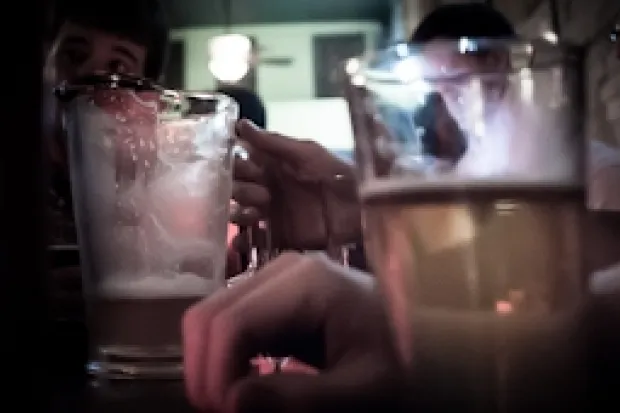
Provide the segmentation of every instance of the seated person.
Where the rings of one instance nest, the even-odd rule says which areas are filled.
[[[73,245],[77,243],[73,216],[66,143],[66,133],[63,129],[58,105],[51,91],[55,86],[64,81],[73,81],[80,77],[98,71],[108,71],[139,75],[157,79],[163,74],[164,57],[168,39],[168,29],[159,0],[139,0],[128,3],[121,1],[97,1],[88,3],[77,0],[59,0],[54,3],[51,46],[47,52],[44,77],[45,88],[51,93],[45,93],[44,114],[46,139],[51,156],[52,171],[50,193],[50,226],[52,231],[49,241],[51,245]],[[82,313],[81,296],[81,280],[77,253],[70,255],[75,262],[65,262],[53,273],[55,294],[63,299],[55,301],[58,305],[69,306],[60,310],[69,316]],[[121,15],[114,10],[124,10]]]

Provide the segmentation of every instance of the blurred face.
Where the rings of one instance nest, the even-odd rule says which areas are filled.
[[[460,53],[456,51],[454,43],[438,40],[429,43],[424,49],[425,67],[426,75],[433,87],[442,97],[450,113],[464,130],[471,130],[473,119],[491,114],[503,99],[507,86],[507,73],[510,67],[508,53],[501,51],[492,51],[476,53]]]
[[[46,68],[46,80],[56,84],[62,81],[71,81],[79,77],[98,71],[111,71],[130,74],[143,75],[145,66],[146,50],[144,46],[110,33],[95,29],[82,26],[68,22],[61,29],[49,53]]]
[[[146,56],[146,48],[135,42],[101,30],[67,22],[61,28],[47,56],[44,77],[46,88],[50,92],[45,94],[45,112],[46,128],[49,134],[58,139],[51,142],[51,148],[52,160],[59,163],[65,163],[64,149],[62,147],[62,139],[58,140],[62,135],[62,129],[60,113],[58,109],[58,103],[50,91],[53,87],[64,81],[70,82],[89,74],[100,71],[110,71],[121,73],[140,75],[144,74]]]

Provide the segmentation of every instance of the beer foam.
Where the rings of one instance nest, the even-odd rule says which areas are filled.
[[[214,291],[218,286],[216,281],[201,277],[192,273],[179,273],[153,274],[143,275],[132,273],[120,273],[109,276],[102,280],[99,289],[99,294],[109,298],[172,298],[195,297],[203,297]]]
[[[576,189],[583,188],[582,184],[573,179],[559,180],[519,179],[474,179],[442,175],[429,177],[407,176],[371,180],[361,183],[359,190],[361,199],[382,195],[416,192],[458,191],[471,190],[516,190],[526,188],[534,190],[548,191]]]

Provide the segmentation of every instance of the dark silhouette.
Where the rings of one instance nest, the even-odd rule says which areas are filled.
[[[254,92],[243,87],[234,85],[222,85],[218,87],[217,92],[224,94],[232,98],[238,103],[240,112],[239,117],[241,119],[248,119],[261,128],[266,128],[267,119],[265,106],[259,96]]]

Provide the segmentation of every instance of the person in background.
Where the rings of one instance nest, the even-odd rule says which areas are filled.
[[[160,78],[163,72],[168,40],[168,28],[161,3],[157,0],[138,0],[127,3],[119,0],[87,2],[76,0],[55,0],[50,33],[50,46],[47,53],[44,71],[45,93],[45,124],[52,168],[50,195],[54,220],[51,242],[55,244],[76,244],[69,183],[66,136],[61,119],[60,110],[51,90],[63,81],[71,82],[83,76],[99,71],[104,71],[138,75],[156,80]]]
[[[52,89],[63,81],[71,82],[83,76],[99,71],[104,71],[138,75],[158,80],[163,74],[168,38],[168,27],[160,0],[137,0],[129,2],[117,0],[87,2],[76,0],[56,0],[54,4],[44,71],[44,124],[51,164],[49,203],[51,236],[50,245],[73,245],[77,244],[72,206],[66,141],[67,137],[61,119],[61,112]],[[63,297],[62,304],[70,314],[81,314],[81,279],[76,250],[75,261],[65,268],[55,268],[53,272],[53,285],[58,296]]]
[[[241,132],[263,156],[277,158],[278,162],[269,164],[271,171],[259,170],[251,161],[246,161],[237,166],[238,173],[237,182],[247,188],[240,210],[234,218],[250,223],[254,222],[262,216],[271,215],[279,217],[280,226],[285,229],[282,241],[283,249],[307,249],[311,245],[318,249],[326,244],[326,228],[330,228],[340,238],[353,242],[360,241],[359,211],[353,189],[353,179],[339,180],[339,186],[334,185],[334,176],[340,174],[347,177],[352,176],[351,169],[313,142],[301,142],[258,130],[252,130],[251,125],[241,125]],[[473,3],[452,5],[440,8],[425,19],[412,36],[411,41],[424,43],[436,40],[453,40],[462,37],[502,39],[516,39],[515,31],[508,19],[496,10],[483,4]],[[587,146],[588,166],[587,183],[590,208],[598,210],[620,210],[620,190],[620,153],[600,142],[589,142]],[[286,209],[287,214],[267,210],[265,191],[278,200],[280,210]],[[324,184],[321,193],[325,201],[322,207],[317,205],[319,198],[316,191],[312,193],[312,186],[318,183]],[[266,180],[264,176],[268,173],[287,176],[287,180]],[[472,59],[468,64],[489,64]],[[457,151],[463,158],[467,158],[467,151]],[[341,224],[328,225],[338,217]],[[349,189],[343,188],[344,183],[349,183]],[[444,95],[443,100],[449,103],[449,98]],[[273,219],[272,225],[279,225]]]
[[[185,315],[183,325],[187,393],[193,404],[202,409],[231,412],[338,412],[347,411],[370,412],[396,411],[403,406],[403,385],[411,385],[415,375],[404,375],[396,357],[389,331],[386,313],[376,281],[372,276],[339,266],[320,254],[285,253],[270,263],[255,276],[213,296],[192,307]],[[306,219],[319,204],[311,195],[310,186],[318,181],[329,185],[329,210],[359,221],[360,212],[350,168],[315,143],[302,142],[263,130],[243,120],[238,127],[238,135],[263,154],[279,160],[272,168],[288,169],[292,178],[287,186],[266,186],[264,172],[248,161],[238,167],[243,170],[236,178],[267,188],[272,196],[277,191],[295,214],[279,215],[283,226],[289,226],[285,244],[292,248],[307,245],[310,238],[323,239],[324,233],[317,229],[316,221]],[[509,23],[500,13],[488,6],[473,4],[440,6],[424,20],[412,38],[421,41],[467,37],[500,37],[513,32]],[[292,356],[319,369],[320,374],[282,374],[263,376],[246,376],[250,359],[259,353]],[[596,354],[612,354],[620,343],[616,328],[601,329],[592,326],[591,334],[597,342],[610,344]],[[429,345],[413,369],[430,372],[450,361]],[[261,217],[260,212],[273,216],[256,197],[244,205],[249,211],[244,218],[250,221]],[[617,325],[619,318],[593,310],[588,316],[592,325]],[[436,402],[450,401],[455,389],[441,389],[441,383],[435,382],[436,388],[425,388]],[[338,234],[343,238],[355,239],[361,236],[358,225],[343,225]],[[601,185],[601,191],[617,191],[613,176]],[[616,374],[620,367],[616,360],[608,359],[605,369]],[[458,336],[447,340],[458,353]],[[424,411],[406,404],[404,411]],[[227,334],[219,334],[221,326],[226,326]],[[424,394],[409,395],[423,398]],[[607,290],[605,294],[620,292]],[[458,354],[449,354],[457,360]]]
[[[243,87],[232,84],[221,84],[216,90],[216,92],[229,96],[237,102],[239,106],[239,118],[249,120],[259,127],[265,129],[267,126],[267,114],[265,106],[261,98],[253,91]]]

